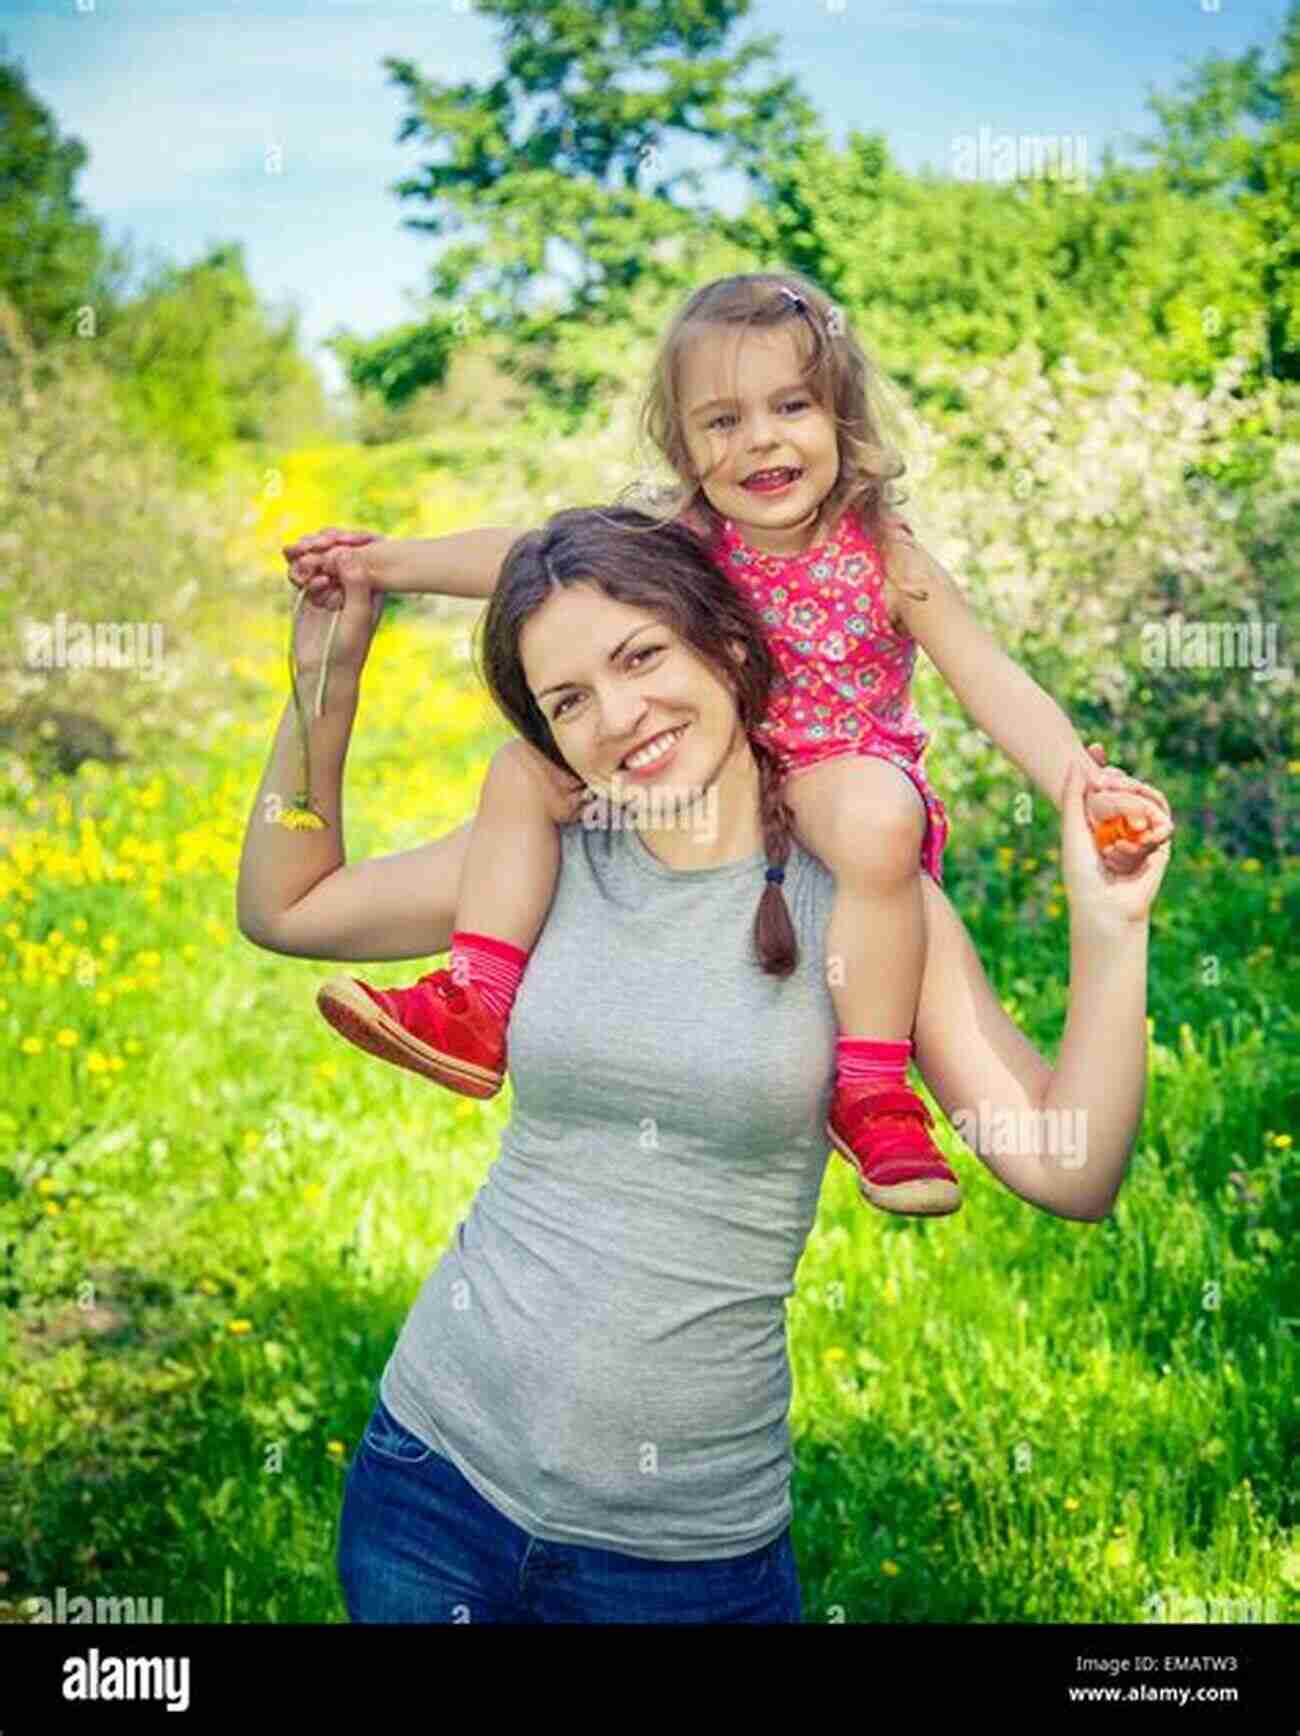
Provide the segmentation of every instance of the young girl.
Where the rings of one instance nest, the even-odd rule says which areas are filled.
[[[1112,862],[1157,848],[1173,830],[1154,790],[1108,787],[1060,707],[982,630],[944,569],[924,553],[885,496],[902,463],[883,443],[871,391],[872,369],[842,313],[809,281],[787,271],[727,277],[695,291],[671,323],[660,348],[642,415],[648,432],[682,485],[672,504],[766,623],[778,675],[762,733],[780,758],[798,839],[833,872],[837,889],[828,939],[828,979],[840,1029],[828,1137],[858,1174],[862,1197],[888,1212],[935,1215],[960,1209],[959,1182],[930,1136],[931,1116],[906,1081],[926,945],[920,870],[940,881],[948,818],[919,764],[929,740],[911,705],[910,680],[919,643],[975,721],[1059,808],[1068,765],[1075,759],[1088,776],[1089,819],[1123,839],[1096,838]],[[556,822],[577,816],[580,797],[565,798],[555,779],[521,777],[500,754],[486,782],[466,860],[449,966],[406,989],[377,989],[350,977],[325,982],[317,1001],[329,1023],[361,1048],[474,1097],[492,1097],[504,1078],[509,1010],[553,897],[560,853]],[[482,532],[430,542],[391,542],[331,531],[285,548],[294,580],[322,599],[353,554],[332,544],[354,543],[376,587],[489,595],[513,533]],[[616,802],[671,789],[679,730],[630,741],[612,791]],[[537,696],[558,751],[588,699],[577,686]],[[628,676],[652,684],[657,648],[650,634],[622,659]],[[452,581],[451,546],[476,564]]]

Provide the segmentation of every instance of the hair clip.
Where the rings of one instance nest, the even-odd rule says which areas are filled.
[[[806,298],[783,285],[779,285],[778,289],[780,294],[788,299],[795,310],[801,312],[806,311],[808,306]]]

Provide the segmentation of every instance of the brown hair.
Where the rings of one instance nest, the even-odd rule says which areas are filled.
[[[683,524],[661,523],[630,506],[563,509],[511,547],[482,620],[481,670],[493,699],[521,735],[561,770],[573,772],[554,741],[550,723],[529,690],[519,649],[523,626],[555,592],[588,583],[616,602],[643,607],[666,625],[707,664],[735,696],[740,725],[759,765],[760,818],[769,865],[785,867],[791,848],[793,814],[781,794],[782,779],[775,751],[755,734],[765,714],[776,669],[761,622],[749,601],[719,570],[696,535]],[[780,885],[767,880],[759,899],[754,928],[755,949],[764,972],[783,977],[792,973],[799,957],[795,933]],[[737,640],[745,657],[738,661],[730,647]]]
[[[733,275],[715,280],[695,291],[672,319],[660,345],[640,413],[640,430],[671,468],[680,485],[662,502],[668,515],[693,523],[708,540],[719,532],[723,520],[708,499],[689,452],[680,392],[683,354],[687,344],[711,328],[765,328],[792,323],[806,388],[834,420],[840,457],[838,479],[822,503],[812,533],[813,541],[831,532],[846,511],[855,511],[866,533],[887,557],[889,538],[885,519],[905,498],[895,494],[893,482],[907,467],[896,446],[886,441],[883,425],[889,403],[884,378],[856,338],[845,313],[814,284],[794,271],[784,270]],[[924,601],[928,592],[906,592]]]

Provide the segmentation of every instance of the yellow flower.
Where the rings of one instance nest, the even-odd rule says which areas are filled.
[[[244,1318],[228,1321],[228,1331],[235,1335],[244,1335],[252,1330],[252,1323]]]
[[[831,1346],[824,1353],[823,1360],[828,1362],[836,1360],[840,1360],[846,1358],[846,1351],[842,1348],[838,1346]]]
[[[1288,770],[1293,775],[1300,775],[1300,759],[1288,761]]]
[[[41,1053],[44,1047],[44,1042],[42,1038],[31,1036],[22,1039],[21,1049],[25,1053],[34,1055]]]
[[[1063,1505],[1067,1511],[1072,1512],[1077,1510],[1080,1504],[1078,1500],[1072,1496],[1067,1496],[1064,1501]]]
[[[79,1041],[79,1034],[72,1028],[63,1028],[57,1034],[55,1040],[58,1045],[65,1048],[75,1047]]]
[[[198,1281],[197,1286],[198,1290],[207,1295],[214,1295],[219,1293],[219,1286],[209,1278],[203,1277]]]
[[[85,918],[78,917],[73,920],[72,927],[74,932],[81,933],[87,932],[89,926]]]
[[[327,1443],[326,1451],[329,1455],[336,1460],[343,1457],[346,1452],[345,1444],[337,1439],[333,1439]]]
[[[1282,1134],[1275,1137],[1274,1144],[1281,1149],[1289,1149],[1293,1143],[1291,1134]]]
[[[51,1200],[46,1202],[46,1212],[50,1215],[56,1215],[61,1213],[63,1208],[57,1201]]]
[[[247,1131],[244,1135],[244,1147],[246,1151],[252,1151],[259,1145],[261,1136],[256,1131]]]
[[[1049,918],[1053,918],[1060,914],[1060,905],[1054,900],[1049,902],[1046,908],[1046,913]]]
[[[326,822],[315,814],[303,808],[291,808],[285,807],[277,816],[276,823],[288,829],[325,829]]]
[[[87,1070],[93,1074],[101,1074],[108,1071],[109,1064],[106,1058],[97,1050],[91,1050],[86,1059]]]
[[[321,1185],[312,1183],[304,1187],[303,1192],[304,1202],[309,1205],[315,1205],[323,1195],[324,1190]]]
[[[115,952],[121,944],[115,934],[109,934],[102,937],[101,942],[101,946],[106,953]]]
[[[1038,859],[1035,857],[1030,857],[1025,860],[1023,866],[1026,871],[1033,871],[1038,865]]]
[[[1261,866],[1258,860],[1254,858],[1246,858],[1242,864],[1243,872],[1258,872]]]
[[[120,1057],[114,1056],[109,1058],[108,1064],[112,1071],[116,1072],[124,1068],[126,1062]]]
[[[900,1569],[896,1562],[891,1559],[888,1559],[882,1563],[881,1572],[891,1577],[899,1575]]]
[[[36,1184],[36,1192],[43,1194],[47,1194],[57,1191],[58,1185],[51,1177],[43,1177]]]
[[[61,944],[65,941],[65,937],[62,931],[56,929],[49,934],[46,943],[47,947],[55,947]]]
[[[338,1071],[337,1064],[332,1061],[323,1061],[317,1065],[316,1071],[323,1079],[332,1080],[336,1078]]]

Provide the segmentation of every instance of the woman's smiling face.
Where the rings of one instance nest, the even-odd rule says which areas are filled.
[[[528,620],[520,633],[519,650],[527,682],[563,757],[591,790],[617,803],[639,790],[696,792],[711,786],[743,737],[735,695],[689,644],[645,607],[615,601],[593,584],[582,583],[555,591]],[[665,756],[639,771],[625,761],[667,732],[680,732]]]
[[[714,510],[733,521],[754,546],[777,553],[790,552],[839,477],[839,456],[834,421],[801,380],[799,352],[790,325],[762,329],[709,328],[693,339],[684,350],[680,393],[686,445],[702,487]],[[756,485],[752,479],[768,470],[797,471],[791,480],[771,490]]]

